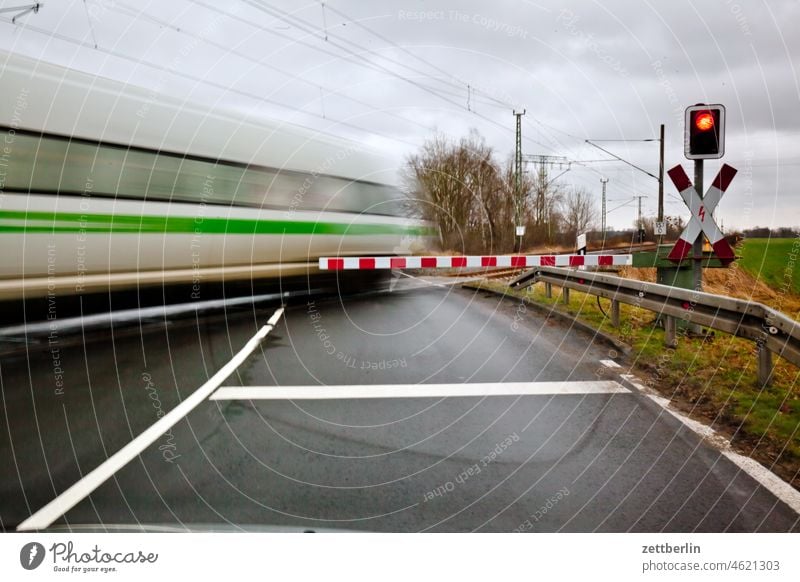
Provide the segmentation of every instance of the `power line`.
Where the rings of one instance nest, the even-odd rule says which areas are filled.
[[[317,35],[319,31],[313,28],[313,25],[287,12],[263,2],[252,0],[239,0],[252,7],[278,19],[307,33],[313,37]],[[439,94],[435,90],[423,85],[388,68],[381,64],[370,61],[364,56],[342,44],[328,40],[329,44],[345,52],[353,58],[364,61],[393,76],[401,79],[431,94],[446,100],[460,108],[464,107],[457,102],[446,99]],[[442,82],[446,82],[431,76],[407,64],[376,53],[372,50],[347,39],[329,33],[329,39],[337,39],[353,47],[362,53],[374,54],[380,58],[418,74]]]
[[[347,53],[350,57],[344,57],[301,40],[296,39],[237,16],[228,13],[198,0],[188,0],[191,2],[210,10],[258,28],[263,31],[280,37],[348,62],[382,72],[406,82],[438,98],[443,100],[459,109],[463,109],[463,105],[443,95],[453,93],[440,89],[433,89],[416,81],[402,75],[378,63],[374,63],[363,56],[336,42],[329,40],[326,44],[333,46]],[[312,36],[316,36],[318,31],[314,30],[309,24],[302,20],[279,10],[260,3],[256,3],[249,0],[240,0],[246,4],[301,30]],[[473,111],[472,114],[508,132],[508,127],[480,113]],[[381,57],[436,81],[440,80],[405,64]],[[345,41],[361,50],[364,54],[374,52],[351,41]],[[543,147],[549,147],[527,137],[523,138]],[[338,37],[329,33],[329,39]]]
[[[434,90],[394,71],[380,64],[368,60],[363,55],[335,42],[329,41],[329,43],[357,59],[363,60],[377,67],[390,75],[403,80],[451,104],[459,109],[463,109],[463,105],[442,95],[440,90]],[[286,12],[264,3],[251,0],[240,0],[245,3],[303,31],[313,35],[317,33],[309,23]],[[379,55],[379,57],[434,80],[440,80],[399,61]],[[476,116],[507,131],[508,127],[478,112],[471,112]],[[341,39],[345,42],[355,47],[363,53],[374,53],[374,51],[349,40]],[[527,140],[543,147],[549,147],[529,138]],[[330,34],[328,38],[341,38]]]
[[[266,33],[286,40],[293,44],[303,46],[312,50],[332,57],[338,60],[343,60],[352,64],[372,70],[380,72],[386,72],[386,69],[361,57],[361,61],[345,57],[330,50],[290,36],[259,24],[255,22],[225,11],[199,0],[188,0],[189,2],[202,7],[205,9],[254,28]],[[437,90],[441,92],[456,97],[460,97],[460,94],[442,89]],[[306,31],[309,37],[316,37],[315,31]],[[432,76],[421,73],[422,76],[427,76],[435,81],[441,81]],[[336,43],[327,43],[337,47]],[[367,49],[361,49],[365,52],[371,52]],[[395,76],[402,78],[399,74],[395,74]],[[253,6],[260,10],[259,6]]]
[[[634,202],[634,201],[633,197],[632,199],[623,204],[611,209],[606,212],[609,214],[615,211],[627,206]]]
[[[535,117],[531,119],[533,119],[538,123],[543,126],[551,130],[562,134],[573,139],[583,142],[583,138],[580,138],[570,133],[545,123]]]
[[[435,70],[440,73],[455,80],[460,85],[465,84],[461,80],[454,76],[450,72],[427,60],[413,52],[368,27],[361,22],[355,19],[341,11],[329,6],[329,10],[346,19],[357,26],[381,40],[400,50],[411,57]],[[481,93],[489,99],[504,107],[513,109],[513,104],[502,101],[483,91],[473,87],[471,90],[477,93]],[[468,84],[468,91],[471,86]]]
[[[294,75],[273,65],[254,58],[242,52],[233,49],[202,36],[196,36],[189,31],[185,29],[131,7],[121,2],[117,2],[108,6],[107,8],[137,19],[141,18],[154,24],[174,31],[181,34],[196,38],[209,45],[262,67],[272,70],[287,77],[291,80],[297,80],[319,89],[329,95],[336,95],[379,113],[393,117],[405,123],[411,123],[432,132],[433,128],[392,112],[383,110],[371,104],[319,85],[302,77]],[[323,112],[322,118],[327,119]]]
[[[603,142],[648,142],[659,141],[659,138],[647,138],[645,139],[593,139],[590,141]]]
[[[652,177],[657,180],[659,180],[658,176],[657,176],[626,160],[620,157],[606,149],[599,146],[592,141],[587,139],[585,142],[601,150],[615,158],[636,169]],[[658,141],[656,140],[650,140],[653,141]]]
[[[195,82],[213,87],[227,93],[232,93],[296,112],[298,108],[256,94],[226,86],[218,83],[184,73],[171,68],[155,64],[151,62],[142,60],[108,49],[97,47],[98,51],[132,63],[138,66],[143,65],[150,68]],[[88,43],[56,32],[26,24],[22,28],[28,30],[86,48],[94,48]],[[335,125],[339,125],[351,128],[361,132],[378,136],[397,142],[416,147],[417,144],[373,130],[369,130],[359,126],[343,121],[324,119],[328,121],[334,121]],[[317,133],[340,139],[340,136],[324,130],[314,129]],[[303,111],[304,114],[322,119],[321,115],[310,112]],[[0,18],[0,22],[11,24],[10,19]]]
[[[588,165],[593,160],[571,160],[569,161],[584,169],[588,170],[601,178],[605,178],[605,174]],[[585,140],[564,131],[558,129],[535,118],[534,119],[545,128],[565,135],[585,144]],[[628,183],[625,180],[615,179],[615,186],[635,194],[642,190]],[[568,147],[558,138],[552,135],[547,138],[552,142],[556,143],[560,149],[568,151],[572,149]],[[618,163],[620,162],[614,159],[608,160],[603,161]],[[587,186],[591,183],[584,181]],[[532,123],[528,124],[533,127]]]

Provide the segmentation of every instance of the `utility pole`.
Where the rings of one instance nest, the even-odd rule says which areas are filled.
[[[540,227],[546,221],[548,226],[547,240],[550,241],[551,237],[551,226],[549,218],[547,215],[547,203],[546,196],[548,188],[552,183],[571,169],[571,163],[566,157],[541,154],[524,156],[525,162],[533,164],[537,167],[537,178],[535,184],[534,217],[537,227]],[[556,165],[563,170],[553,178],[549,178],[548,173],[548,167]]]
[[[642,234],[643,228],[642,203],[642,199],[647,197],[643,195],[638,195],[633,198],[637,199],[638,205],[637,220],[636,224],[637,228],[637,239],[639,243],[643,243],[643,238]]]
[[[600,150],[618,160],[651,177],[658,181],[658,222],[664,221],[664,124],[660,124],[659,138],[650,138],[639,140],[584,140],[588,144]],[[648,142],[659,141],[659,168],[658,175],[655,175],[650,172],[631,162],[598,145],[593,141],[617,141]]]
[[[665,128],[664,124],[660,124],[660,135],[659,139],[660,145],[659,150],[659,166],[658,181],[659,185],[658,190],[658,213],[657,220],[660,222],[664,222],[664,157],[665,145],[664,140],[665,132]]]
[[[695,291],[702,291],[703,284],[702,261],[703,244],[704,236],[702,230],[697,236],[693,244],[693,283]],[[696,191],[701,201],[704,197],[703,190],[704,159],[694,159],[694,183]]]
[[[526,112],[525,108],[521,113],[512,111],[516,118],[515,169],[515,233],[516,237],[515,248],[515,253],[520,253],[522,248],[522,242],[524,234],[524,226],[522,223],[523,214],[522,209],[522,142],[521,118]]]
[[[602,246],[604,249],[607,227],[607,217],[606,194],[606,186],[608,182],[608,178],[604,177],[600,179],[602,186],[602,216],[601,220],[602,242]]]
[[[637,226],[640,230],[642,227],[642,206],[641,202],[643,197],[645,196],[637,196],[638,200],[638,215]]]

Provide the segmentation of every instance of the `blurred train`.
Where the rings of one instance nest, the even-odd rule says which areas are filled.
[[[180,284],[198,288],[209,282],[264,279],[314,273],[319,256],[407,254],[414,245],[424,246],[434,232],[428,224],[404,217],[402,193],[394,186],[396,167],[358,144],[292,125],[187,103],[136,87],[0,51],[0,300],[79,294],[160,285]]]

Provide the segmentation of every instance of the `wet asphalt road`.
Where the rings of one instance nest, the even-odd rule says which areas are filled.
[[[607,394],[305,401],[205,401],[146,451],[59,520],[56,524],[203,524],[397,531],[800,531],[797,514],[640,393]],[[230,359],[278,307],[265,304],[257,309],[87,332],[58,338],[57,352],[30,344],[0,358],[4,415],[0,432],[0,520],[7,531],[87,473],[194,391]],[[599,362],[610,357],[608,347],[510,301],[455,287],[439,287],[408,279],[393,292],[371,296],[295,302],[266,342],[223,385],[323,385],[598,380],[606,370]]]

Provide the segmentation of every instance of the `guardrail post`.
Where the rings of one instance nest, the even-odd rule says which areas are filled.
[[[770,386],[773,369],[772,360],[772,353],[764,343],[757,344],[758,352],[758,384],[763,387]]]
[[[548,282],[545,282],[545,294],[546,298],[552,298],[552,284]]]
[[[668,316],[664,316],[665,338],[664,342],[666,347],[673,348],[677,347],[676,334],[676,321],[674,317]]]
[[[620,302],[616,300],[612,300],[611,305],[611,323],[614,328],[619,327],[620,323]]]
[[[569,303],[569,288],[563,286],[562,291],[562,297],[564,305]]]

